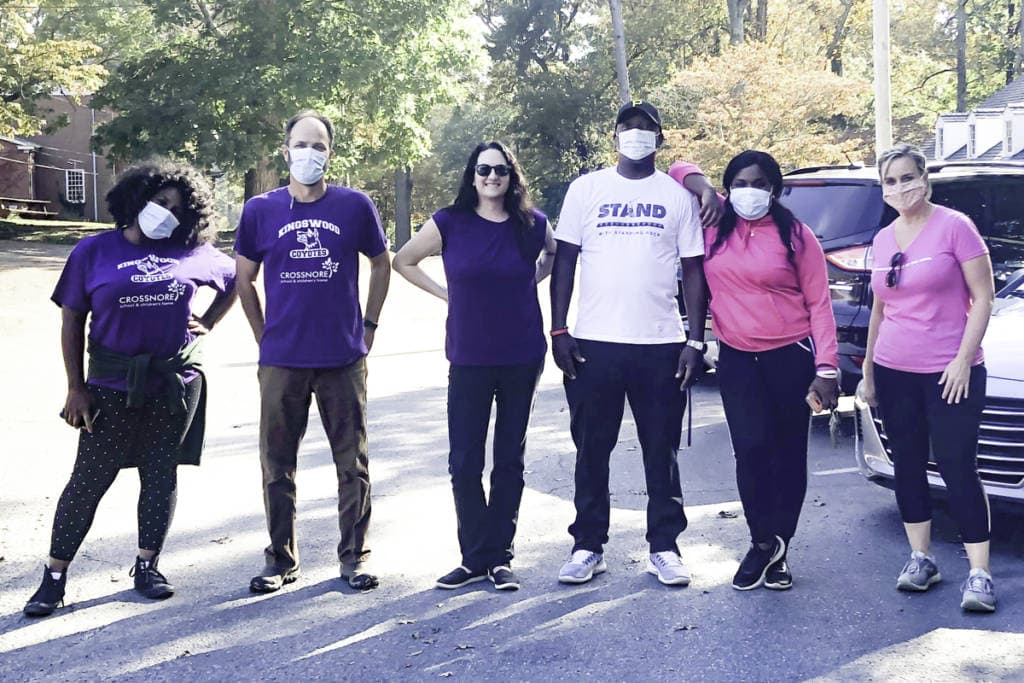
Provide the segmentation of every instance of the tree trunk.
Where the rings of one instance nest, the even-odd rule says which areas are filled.
[[[768,29],[768,0],[757,0],[754,22],[754,36],[755,40],[762,42],[767,39]]]
[[[625,103],[631,100],[627,61],[623,19],[622,15],[621,0],[609,0],[612,21],[616,60],[616,71],[619,89],[620,102]]]
[[[411,239],[411,197],[413,186],[411,171],[408,165],[395,169],[395,249],[400,248]]]
[[[957,0],[956,17],[956,74],[957,78],[956,87],[956,112],[966,112],[967,88],[966,46],[967,38],[967,16],[966,7],[968,0]]]
[[[271,159],[261,159],[256,166],[247,170],[244,175],[244,199],[247,200],[252,197],[277,188],[282,185],[282,180]]]
[[[1024,7],[1019,6],[1014,0],[1008,0],[1007,7],[1008,15],[1007,44],[1012,46],[1012,57],[1006,73],[1006,84],[1011,83],[1022,71],[1022,63],[1024,56]]]
[[[735,45],[743,43],[745,36],[745,17],[751,0],[727,0],[729,19],[729,24],[730,44]]]
[[[843,48],[848,31],[848,19],[854,5],[857,0],[841,0],[842,10],[836,21],[832,39],[826,49],[826,56],[829,60],[830,64],[830,68],[833,73],[841,76],[843,73]]]

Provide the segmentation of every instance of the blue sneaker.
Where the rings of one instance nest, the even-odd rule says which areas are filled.
[[[897,580],[897,589],[905,591],[926,591],[934,584],[939,582],[942,578],[933,557],[926,555],[919,551],[913,551],[910,559],[903,568]]]
[[[961,606],[963,610],[975,612],[994,612],[996,607],[996,598],[992,578],[988,572],[982,569],[972,569],[962,588],[962,599]]]

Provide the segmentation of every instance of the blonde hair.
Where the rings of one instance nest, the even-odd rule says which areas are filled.
[[[878,159],[877,165],[880,177],[883,176],[890,164],[897,159],[902,158],[910,158],[914,163],[921,175],[927,179],[927,159],[923,153],[918,147],[904,143],[900,143],[882,153]]]

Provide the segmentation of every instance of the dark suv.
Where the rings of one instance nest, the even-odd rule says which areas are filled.
[[[875,167],[817,167],[797,170],[785,175],[782,201],[799,219],[814,231],[826,253],[832,302],[837,325],[843,392],[852,395],[861,376],[872,297],[870,287],[870,247],[875,234],[897,216],[883,201],[878,176]],[[1024,267],[1024,162],[936,162],[928,165],[933,189],[932,201],[962,211],[973,219],[990,250],[997,291],[1015,270]]]

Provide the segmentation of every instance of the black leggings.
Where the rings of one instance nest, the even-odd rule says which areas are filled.
[[[875,364],[874,372],[877,400],[893,457],[897,503],[904,523],[918,523],[932,520],[931,496],[927,478],[927,464],[931,453],[947,488],[950,509],[959,527],[963,543],[988,542],[990,533],[988,504],[977,470],[977,445],[980,421],[986,394],[986,369],[981,364],[972,368],[968,387],[970,395],[958,404],[949,404],[941,397],[942,387],[938,383],[941,373],[913,373],[894,370]]]
[[[99,408],[100,413],[91,434],[82,429],[73,471],[57,505],[51,538],[50,557],[70,562],[75,556],[93,521],[99,502],[123,467],[138,466],[141,488],[138,503],[138,548],[159,553],[163,546],[176,503],[176,471],[181,440],[198,401],[202,379],[199,375],[186,386],[186,401],[189,411],[172,415],[167,398],[151,396],[140,409],[126,408],[126,393],[92,385],[88,387],[93,399],[93,408]]]
[[[796,530],[807,487],[808,434],[810,410],[804,398],[815,375],[815,366],[810,339],[806,340],[763,352],[748,352],[735,349],[720,341],[720,356],[716,372],[736,461],[737,486],[752,540],[759,543],[770,542],[776,534],[788,545]]]

